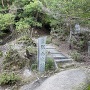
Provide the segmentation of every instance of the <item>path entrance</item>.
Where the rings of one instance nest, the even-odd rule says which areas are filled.
[[[46,44],[46,47],[47,57],[50,57],[54,59],[55,65],[57,69],[58,67],[58,63],[61,63],[59,62],[63,63],[72,62],[73,60],[71,57],[65,54],[60,51],[58,51],[56,47],[52,44]],[[38,43],[38,39],[32,39],[37,43]]]

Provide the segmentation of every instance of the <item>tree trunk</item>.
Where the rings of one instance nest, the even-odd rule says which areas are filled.
[[[10,1],[8,0],[7,1],[7,5],[9,8],[10,4]]]
[[[1,0],[2,1],[2,5],[4,8],[4,2],[5,1]]]
[[[10,26],[10,32],[13,32],[14,30],[12,23]]]

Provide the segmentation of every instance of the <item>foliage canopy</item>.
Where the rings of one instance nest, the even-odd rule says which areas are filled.
[[[44,26],[42,25],[49,24],[51,25],[49,26],[56,28],[57,26],[57,25],[61,27],[63,26],[61,25],[67,22],[73,18],[77,19],[78,18],[80,19],[75,21],[80,21],[81,23],[88,24],[89,26],[90,22],[90,0],[58,0],[60,1],[56,0],[8,0],[4,1],[6,0],[1,0],[0,3],[0,32],[2,32],[2,30],[6,30],[11,28],[9,28],[12,23],[15,27],[15,30],[23,31],[28,29],[32,27],[40,27],[40,28]]]

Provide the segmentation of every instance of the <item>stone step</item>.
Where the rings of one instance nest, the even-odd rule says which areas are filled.
[[[56,49],[51,47],[51,48],[46,47],[46,51],[48,49]]]
[[[46,48],[50,48],[57,49],[53,46],[51,45],[46,45]]]
[[[52,53],[51,51],[51,54],[63,54],[60,52]]]
[[[54,59],[56,63],[57,62],[70,62],[74,60],[72,59]]]
[[[70,58],[64,57],[52,57],[55,59],[68,59]]]
[[[71,62],[67,63],[69,62],[62,64],[57,67],[65,68],[76,67],[76,63],[73,62],[69,63]],[[59,64],[58,62],[57,64]]]
[[[63,58],[68,58],[66,56],[61,53],[59,54],[51,54],[53,57],[60,58],[58,57]]]
[[[55,49],[46,49],[48,52],[53,53],[60,53]]]

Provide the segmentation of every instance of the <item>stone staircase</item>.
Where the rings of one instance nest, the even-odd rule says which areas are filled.
[[[67,56],[61,52],[56,49],[55,46],[54,46],[51,44],[46,44],[47,57],[49,54],[51,58],[52,57],[54,60],[56,67],[57,69],[58,67],[58,63],[65,63],[63,64],[68,63],[72,63],[73,61],[72,57],[71,59],[70,56]]]

